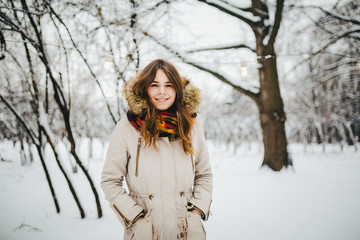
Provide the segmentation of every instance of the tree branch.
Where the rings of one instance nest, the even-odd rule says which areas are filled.
[[[329,47],[335,43],[342,38],[352,33],[359,32],[360,32],[360,27],[352,29],[348,30],[347,30],[337,36],[333,39],[331,40],[322,47],[317,51],[313,53],[308,57],[297,64],[289,71],[284,75],[284,78],[286,78],[286,76],[295,70],[300,66],[314,57],[318,54],[322,52]]]
[[[208,2],[207,0],[199,0],[197,1],[202,2],[210,6],[214,7],[223,12],[224,12],[229,15],[237,18],[245,22],[246,23],[252,28],[256,26],[256,23],[253,21],[247,18],[240,14],[230,10],[224,7],[212,2]]]
[[[335,33],[329,30],[324,26],[317,21],[312,18],[309,14],[305,12],[305,14],[315,25],[316,26],[327,33],[331,35],[335,35],[338,33]],[[348,34],[350,35],[348,36],[344,36],[347,37],[353,38],[359,40],[360,40],[360,37]]]
[[[353,23],[359,25],[360,25],[360,21],[359,21],[354,18],[350,18],[346,16],[339,14],[328,11],[319,6],[303,6],[298,8],[305,8],[303,9],[309,8],[313,8],[318,9],[325,13],[327,15],[339,20]]]
[[[117,121],[114,115],[111,110],[110,105],[107,99],[104,91],[100,83],[100,82],[95,74],[92,70],[86,59],[83,55],[81,51],[80,51],[72,37],[72,36],[67,26],[60,17],[53,9],[49,3],[45,0],[44,1],[49,8],[50,11],[58,20],[64,27],[67,32],[74,47],[79,54],[82,59],[89,70],[91,75],[92,75],[96,82],[99,87],[108,109],[110,115],[115,124]]]
[[[0,98],[15,116],[17,120],[18,119],[26,131],[33,142],[34,144],[39,145],[39,143],[35,137],[33,136],[34,132],[33,130],[29,128],[25,122],[25,121],[12,105],[3,97],[1,93],[0,94]]]
[[[232,4],[233,3],[228,3],[230,2],[223,0],[221,0],[219,1],[230,6],[236,9],[246,12],[251,12],[251,7],[245,8],[241,8]]]
[[[256,102],[260,101],[259,100],[259,94],[257,93],[255,93],[242,87],[234,84],[224,76],[214,71],[210,70],[210,69],[199,65],[193,62],[185,60],[185,64],[186,63],[197,68],[201,70],[209,73],[221,81],[232,87],[239,92],[245,94]]]
[[[348,35],[352,33],[360,32],[360,27],[356,27],[358,28],[349,29],[343,32],[336,36],[322,47],[317,51],[314,53],[313,53],[305,60],[303,61],[307,61],[314,57],[316,55],[323,51],[335,43],[339,40]]]
[[[259,93],[255,93],[240,86],[234,84],[224,76],[203,66],[197,64],[193,62],[188,60],[181,54],[173,49],[169,46],[159,41],[153,36],[147,33],[144,33],[145,35],[158,44],[166,49],[184,62],[205,72],[209,73],[221,81],[232,87],[236,90],[246,95],[252,99],[257,103],[258,103],[259,99]]]
[[[277,0],[275,17],[271,32],[270,37],[267,44],[266,45],[272,48],[275,42],[276,37],[278,33],[278,29],[279,30],[282,17],[282,15],[284,4],[284,0]]]
[[[253,52],[256,53],[256,50],[246,45],[242,44],[237,44],[239,45],[232,45],[220,47],[215,47],[205,48],[190,50],[186,52],[189,53],[200,52],[205,51],[222,50],[233,49],[237,49],[244,48],[248,49]]]
[[[2,29],[0,29],[0,61],[4,59],[5,58],[5,54],[4,53],[6,50],[6,44],[4,36],[2,32]]]

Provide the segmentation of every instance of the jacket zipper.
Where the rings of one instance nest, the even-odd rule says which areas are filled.
[[[137,178],[138,174],[139,158],[140,153],[141,139],[139,136],[138,141],[137,149],[136,162],[136,166],[135,175]]]

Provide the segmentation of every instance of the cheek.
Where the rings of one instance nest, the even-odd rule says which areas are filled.
[[[150,88],[148,88],[147,91],[149,97],[152,98],[154,94],[154,91]]]
[[[175,89],[171,89],[171,91],[169,95],[171,95],[175,100],[176,96],[176,92]]]

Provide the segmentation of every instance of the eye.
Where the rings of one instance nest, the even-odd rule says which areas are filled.
[[[166,87],[173,87],[172,84],[166,84]]]
[[[149,86],[151,87],[158,87],[158,84],[154,83]]]

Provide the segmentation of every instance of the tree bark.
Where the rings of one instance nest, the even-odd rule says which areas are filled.
[[[43,156],[42,146],[40,145],[36,145],[36,146],[38,153],[43,169],[46,176],[47,181],[53,198],[57,214],[58,213],[60,213],[60,208],[56,195],[53,185],[51,180],[50,175],[47,168],[44,157]]]
[[[292,164],[287,149],[287,140],[285,130],[286,115],[284,111],[284,107],[280,91],[277,68],[276,56],[274,52],[266,52],[261,56],[265,56],[258,61],[263,65],[259,70],[259,75],[261,90],[259,100],[257,103],[259,111],[260,123],[263,133],[264,155],[262,166],[267,166],[275,171],[280,171],[282,168]]]

